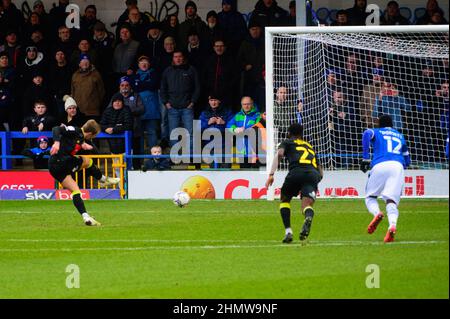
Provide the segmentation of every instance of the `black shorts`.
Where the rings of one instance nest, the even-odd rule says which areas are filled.
[[[288,174],[285,179],[284,183],[281,189],[281,195],[282,197],[290,199],[299,195],[301,191],[301,198],[308,197],[314,200],[316,199],[316,195],[318,188],[318,184],[322,178],[319,171],[312,169],[308,170],[300,169],[292,169]]]
[[[51,156],[49,160],[49,172],[57,181],[61,183],[68,175],[71,175],[81,169],[83,161],[82,157],[72,156]]]

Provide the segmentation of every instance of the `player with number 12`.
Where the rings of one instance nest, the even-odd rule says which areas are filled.
[[[403,135],[392,127],[393,123],[392,118],[388,115],[383,115],[378,118],[378,124],[379,128],[371,129],[367,129],[363,134],[362,142],[363,150],[363,159],[361,163],[361,170],[365,173],[370,169],[368,180],[366,186],[366,196],[365,201],[368,211],[375,216],[368,227],[368,234],[374,233],[377,227],[384,217],[379,207],[377,200],[380,196],[386,203],[386,210],[389,222],[389,227],[383,242],[392,242],[397,231],[397,222],[399,214],[398,207],[404,183],[404,169],[410,165],[410,158],[407,146]],[[370,149],[372,146],[372,160],[370,157]]]

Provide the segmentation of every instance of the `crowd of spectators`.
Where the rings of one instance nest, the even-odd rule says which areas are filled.
[[[201,120],[203,130],[213,127],[239,134],[242,130],[264,121],[265,103],[264,30],[266,26],[295,26],[295,1],[290,1],[288,10],[281,8],[275,0],[257,0],[248,24],[232,0],[221,0],[221,12],[210,10],[204,18],[198,15],[196,2],[186,0],[181,16],[170,15],[163,21],[153,21],[139,9],[137,0],[125,0],[126,9],[117,21],[117,28],[113,31],[97,18],[97,7],[89,4],[84,10],[79,30],[65,26],[67,0],[62,0],[48,12],[41,0],[34,1],[32,10],[27,19],[11,0],[2,0],[0,6],[0,130],[23,131],[49,131],[53,125],[82,125],[85,120],[94,119],[100,123],[105,134],[116,134],[130,129],[133,133],[133,154],[164,152],[177,141],[170,140],[170,131],[181,126],[191,133],[193,129],[192,120]],[[356,133],[345,131],[352,122],[365,124],[353,125],[354,129],[372,125],[373,112],[384,112],[384,106],[390,103],[382,68],[371,67],[373,79],[359,81],[362,76],[359,67],[363,58],[355,52],[347,58],[347,65],[336,74],[331,70],[329,76],[335,76],[335,82],[347,83],[331,93],[333,106],[330,110],[330,129],[336,132],[334,140],[338,143],[348,135]],[[338,11],[336,25],[363,25],[367,16],[365,12],[366,0],[355,0],[354,8]],[[447,23],[436,0],[428,0],[426,14],[420,22],[424,24]],[[382,19],[383,24],[407,24],[399,14],[397,1],[390,1]],[[109,143],[111,153],[119,154],[124,152],[123,141],[111,139]],[[21,154],[24,148],[24,140],[15,140],[12,153]],[[296,119],[302,121],[303,102],[295,101]],[[438,92],[448,92],[448,83],[440,79],[438,85],[445,87]],[[336,152],[355,152],[344,145],[336,148]],[[140,168],[142,164],[140,160],[133,160],[133,168]],[[405,102],[404,111],[412,107]],[[430,121],[429,116],[424,116],[423,121]],[[289,89],[279,83],[278,88]],[[368,88],[362,96],[364,84]],[[154,164],[159,168],[168,166],[164,165]]]
[[[367,0],[355,0],[353,8],[341,9],[336,12],[336,19],[328,24],[332,26],[359,26],[366,25],[366,21],[371,12],[366,12]],[[380,25],[407,25],[414,24],[411,20],[401,14],[399,2],[393,0],[388,2],[386,6],[381,13],[380,20]],[[444,12],[439,6],[437,0],[427,0],[424,15],[418,18],[414,23],[420,25],[430,25],[448,24],[448,21],[445,19]],[[326,24],[326,21],[318,21],[322,24]]]

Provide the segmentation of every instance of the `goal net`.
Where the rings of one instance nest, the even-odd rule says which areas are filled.
[[[267,160],[269,169],[277,145],[287,137],[288,126],[295,122],[303,124],[305,139],[312,144],[323,167],[328,170],[359,170],[359,162],[362,157],[361,139],[363,131],[376,125],[376,118],[381,114],[391,114],[396,129],[403,133],[410,149],[413,169],[437,169],[448,168],[445,146],[449,125],[449,88],[448,75],[449,51],[448,46],[449,26],[420,26],[390,27],[342,27],[266,28],[266,63],[267,137]],[[278,169],[287,171],[287,163],[283,162]]]

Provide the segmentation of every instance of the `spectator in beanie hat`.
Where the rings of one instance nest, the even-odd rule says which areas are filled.
[[[90,62],[88,55],[84,54],[80,55],[79,69],[72,75],[71,95],[77,102],[81,111],[86,114],[87,118],[90,119],[99,120],[104,97],[105,93],[104,84],[100,74]]]
[[[192,1],[187,1],[185,8],[185,13],[186,17],[185,21],[180,24],[179,31],[179,38],[180,44],[177,43],[177,47],[182,50],[186,50],[188,42],[188,36],[189,32],[193,29],[197,32],[201,40],[204,39],[206,31],[207,26],[206,25],[197,14],[197,5]]]
[[[76,102],[71,96],[67,95],[65,95],[63,99],[65,112],[60,118],[58,122],[67,126],[69,126],[82,127],[86,122],[87,121],[85,115],[81,112],[79,110]]]
[[[216,12],[217,11],[212,10],[207,13],[206,21],[207,25],[206,34],[206,42],[208,46],[209,51],[212,52],[212,49],[215,39],[221,38],[228,42],[228,37],[225,33],[221,25],[219,25],[218,20],[218,16]]]
[[[234,56],[236,56],[240,46],[242,42],[245,38],[248,33],[247,29],[247,25],[241,13],[237,11],[235,1],[231,0],[222,0],[222,11],[218,13],[218,22],[224,32],[227,36],[228,40],[228,49],[230,53]]]

